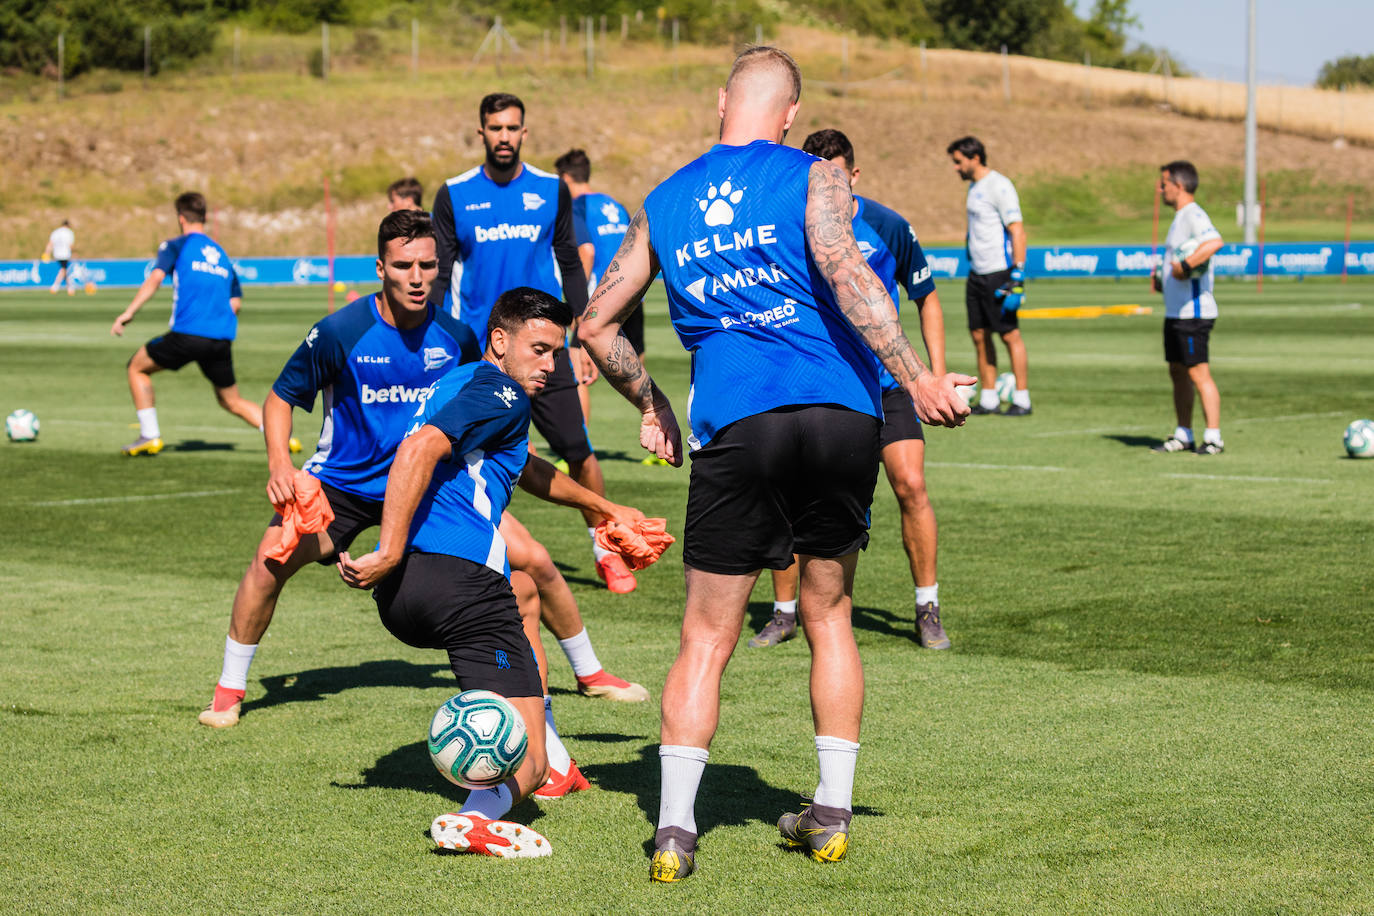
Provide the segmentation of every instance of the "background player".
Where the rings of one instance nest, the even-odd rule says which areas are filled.
[[[43,260],[53,259],[58,263],[59,269],[49,293],[56,294],[65,280],[68,296],[75,296],[75,276],[70,264],[75,247],[75,236],[69,221],[64,219],[61,225],[52,231],[43,254]]]
[[[438,190],[432,207],[438,244],[439,272],[430,298],[483,335],[492,303],[506,290],[527,285],[567,300],[576,320],[586,306],[587,289],[573,229],[571,197],[566,186],[553,175],[521,162],[520,153],[526,134],[524,104],[515,95],[496,93],[484,97],[479,106],[479,133],[485,148],[485,163],[449,180]],[[586,431],[577,392],[579,379],[591,375],[579,346],[556,354],[557,365],[546,389],[531,411],[534,425],[568,466],[570,475],[586,488],[604,496],[604,478]],[[632,592],[636,580],[619,555],[601,549],[592,539],[598,575],[614,593]],[[598,520],[583,512],[590,538]]]
[[[999,414],[1001,405],[996,391],[997,363],[993,332],[999,335],[1007,348],[1016,382],[1011,404],[1003,415],[1022,416],[1031,414],[1026,348],[1019,329],[1016,310],[1025,296],[1012,290],[1024,290],[1026,239],[1019,202],[1014,186],[1004,175],[988,167],[985,148],[979,139],[968,135],[949,144],[947,151],[960,178],[971,183],[967,195],[967,250],[970,270],[966,287],[966,303],[970,332],[975,349],[981,392],[974,414]]]
[[[146,343],[134,354],[127,366],[128,381],[140,428],[140,437],[122,449],[125,456],[154,455],[164,448],[157,417],[151,375],[165,369],[175,371],[194,360],[214,388],[218,405],[256,428],[262,429],[262,409],[239,395],[232,362],[232,342],[236,335],[242,293],[234,266],[223,248],[204,232],[207,207],[203,194],[188,191],[177,197],[174,206],[181,235],[160,244],[153,268],[125,310],[115,319],[110,332],[119,337],[141,307],[154,296],[166,276],[173,276],[173,301],[169,332]]]
[[[436,842],[444,848],[502,856],[548,855],[547,841],[531,844],[529,829],[499,820],[512,806],[545,784],[547,777],[539,677],[507,577],[511,574],[498,524],[517,479],[523,488],[549,501],[586,508],[604,517],[630,523],[643,516],[635,510],[613,505],[527,452],[530,400],[544,388],[573,317],[567,304],[542,291],[521,287],[502,294],[491,311],[488,342],[482,361],[458,368],[434,384],[397,455],[387,485],[379,547],[356,560],[344,552],[339,559],[340,574],[352,587],[372,588],[384,624],[398,639],[417,647],[446,649],[461,689],[489,689],[507,697],[523,716],[531,739],[527,757],[514,778],[496,789],[471,792],[459,814],[440,816],[431,831]]]
[[[1165,240],[1168,261],[1163,279],[1153,276],[1156,291],[1163,291],[1166,310],[1164,325],[1164,349],[1172,384],[1177,425],[1173,434],[1152,450],[1167,453],[1195,450],[1200,455],[1218,455],[1225,449],[1220,430],[1220,395],[1209,369],[1209,337],[1219,312],[1214,296],[1214,275],[1211,257],[1223,246],[1223,238],[1193,196],[1198,185],[1198,172],[1189,161],[1174,161],[1161,167],[1159,190],[1165,203],[1177,210]],[[1202,446],[1196,446],[1191,427],[1195,391],[1202,404],[1205,426]]]
[[[387,189],[388,205],[390,211],[394,212],[400,210],[409,209],[423,211],[423,186],[416,177],[404,177],[393,182]]]
[[[801,74],[790,57],[775,48],[755,47],[740,54],[720,95],[721,143],[651,191],[588,309],[579,335],[610,383],[641,410],[641,444],[675,464],[682,463],[681,438],[670,403],[649,377],[618,327],[661,266],[675,330],[693,357],[692,466],[684,540],[686,601],[679,652],[665,683],[662,710],[662,795],[650,880],[674,883],[693,872],[696,843],[695,798],[719,717],[721,675],[738,640],[749,595],[761,568],[784,568],[800,553],[800,604],[812,653],[811,697],[821,778],[811,806],[778,822],[784,840],[831,862],[846,854],[862,704],[862,668],[851,626],[853,578],[859,549],[867,543],[867,516],[877,472],[880,397],[874,350],[911,394],[921,414],[934,422],[957,426],[968,411],[953,389],[963,376],[934,377],[919,361],[902,331],[897,312],[853,240],[853,199],[844,170],[779,144],[797,114]],[[728,227],[735,245],[712,244]]]

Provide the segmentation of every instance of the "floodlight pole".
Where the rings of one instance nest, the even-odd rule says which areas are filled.
[[[1255,244],[1257,237],[1257,172],[1256,149],[1257,107],[1256,0],[1248,0],[1247,57],[1247,102],[1245,126],[1244,224],[1244,243]]]

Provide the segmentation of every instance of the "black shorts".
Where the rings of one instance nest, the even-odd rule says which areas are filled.
[[[826,558],[842,557],[867,546],[869,513],[878,471],[878,419],[835,405],[807,405],[774,410],[741,419],[719,431],[709,444],[693,452],[684,535],[684,563],[696,569],[719,574],[747,574],[763,568],[783,569],[791,565],[793,553]]]
[[[59,270],[66,270],[70,262],[69,260],[60,259],[55,262],[59,265]]]
[[[642,357],[645,351],[643,306],[642,301],[622,324],[622,330],[638,355]]]
[[[1181,364],[1189,367],[1209,362],[1209,338],[1216,319],[1175,319],[1165,318],[1163,328],[1165,362]]]
[[[543,390],[531,400],[532,423],[557,455],[570,463],[584,460],[594,452],[585,425],[577,390],[578,384],[572,371],[568,350],[564,348],[556,352],[554,370],[549,377]]]
[[[905,390],[895,389],[882,392],[882,404],[884,415],[884,421],[880,431],[879,446],[880,452],[889,445],[906,440],[924,440],[921,422],[916,414],[913,401]]]
[[[231,351],[232,341],[209,338],[170,331],[160,337],[148,341],[145,347],[150,358],[161,368],[174,371],[193,361],[197,363],[203,374],[216,388],[222,389],[235,386],[235,378]]]
[[[462,690],[487,689],[506,697],[534,697],[543,695],[537,663],[522,624],[516,598],[505,575],[468,560],[442,554],[410,552],[394,572],[378,585],[373,593],[383,625],[399,640],[417,648],[445,649]]]
[[[966,306],[969,330],[989,329],[999,334],[1005,334],[1019,328],[1017,312],[1003,312],[1001,299],[995,293],[1010,281],[1011,269],[988,274],[969,273],[966,284]]]

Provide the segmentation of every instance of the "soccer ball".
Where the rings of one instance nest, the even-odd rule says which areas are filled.
[[[1343,439],[1345,448],[1349,456],[1353,458],[1374,458],[1374,421],[1367,419],[1360,419],[1353,422],[1346,428]]]
[[[451,698],[440,707],[433,717],[428,734],[428,747],[431,758],[438,769],[449,781],[468,789],[494,788],[514,774],[525,758],[528,742],[525,723],[517,710],[502,696],[487,690],[468,690]]]
[[[39,420],[33,412],[25,409],[18,409],[7,416],[5,426],[8,439],[13,442],[26,442],[36,440],[40,427]]]
[[[1196,251],[1200,243],[1197,239],[1189,238],[1180,244],[1176,250],[1176,258],[1181,264]],[[1197,277],[1206,273],[1210,264],[1210,258],[1200,264],[1190,268],[1189,276]]]
[[[999,375],[996,380],[996,391],[1001,402],[1006,403],[1010,402],[1016,387],[1014,374],[1010,372],[1006,372]]]
[[[976,383],[972,385],[956,386],[954,390],[966,405],[971,405],[978,396],[979,391],[979,387]]]

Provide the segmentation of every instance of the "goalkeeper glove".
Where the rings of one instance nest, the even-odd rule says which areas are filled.
[[[1009,280],[995,293],[1002,303],[1002,311],[1009,313],[1015,313],[1024,302],[1026,297],[1024,285],[1025,276],[1023,268],[1019,265],[1012,268]]]

